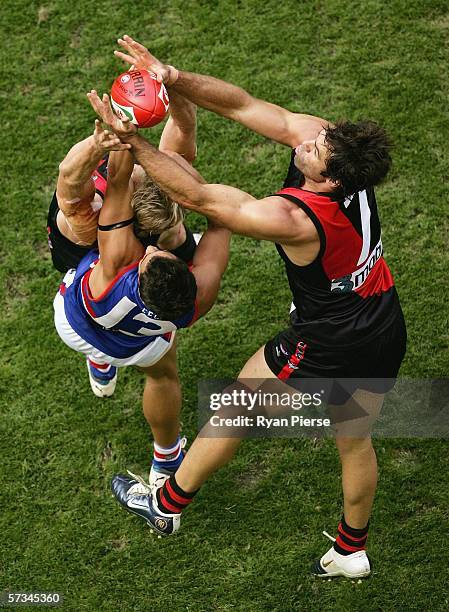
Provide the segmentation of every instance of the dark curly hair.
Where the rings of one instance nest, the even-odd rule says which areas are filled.
[[[391,158],[390,153],[392,146],[391,142],[384,129],[374,122],[365,120],[355,123],[347,121],[337,122],[335,126],[326,129],[325,142],[330,152],[326,162],[326,170],[324,174],[341,185],[337,190],[346,196],[379,184],[386,176],[391,166]]]
[[[190,312],[194,308],[197,291],[196,279],[185,262],[179,259],[155,256],[149,262],[146,268],[139,276],[139,292],[142,299],[147,308],[158,316],[160,320],[171,321],[175,320]]]

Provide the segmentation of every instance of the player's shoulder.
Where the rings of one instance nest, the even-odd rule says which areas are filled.
[[[294,147],[303,142],[306,141],[315,139],[322,130],[332,125],[332,123],[325,119],[316,116],[305,114],[292,112],[289,116],[289,138],[291,146]]]
[[[280,194],[269,197],[273,205],[278,207],[282,212],[285,218],[285,223],[289,225],[293,235],[297,237],[295,239],[301,242],[305,240],[312,240],[316,238],[316,230],[315,225],[311,219],[309,214],[295,201],[288,199]]]

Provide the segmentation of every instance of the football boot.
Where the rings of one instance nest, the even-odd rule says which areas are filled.
[[[87,369],[88,369],[90,385],[93,392],[97,397],[108,397],[112,396],[115,390],[117,381],[117,367],[111,366],[107,372],[103,372],[92,365],[89,359],[87,359]]]
[[[321,578],[332,578],[340,576],[356,579],[368,577],[371,572],[371,563],[365,551],[361,550],[348,555],[341,555],[332,547],[319,559],[315,560],[312,566],[312,573]],[[326,532],[322,532],[325,536],[334,541],[336,540]]]
[[[156,498],[156,493],[157,489],[153,488],[140,477],[128,472],[129,476],[122,474],[115,475],[112,480],[111,485],[112,491],[115,498],[124,509],[144,519],[155,533],[159,536],[166,536],[174,534],[180,527],[181,514],[164,514],[158,508]]]

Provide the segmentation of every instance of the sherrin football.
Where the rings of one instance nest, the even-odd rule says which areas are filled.
[[[132,123],[139,127],[151,127],[156,125],[164,119],[169,109],[169,98],[164,84],[157,82],[155,74],[146,70],[133,69],[119,75],[113,83],[111,91],[111,100],[114,111],[121,118],[127,117]]]

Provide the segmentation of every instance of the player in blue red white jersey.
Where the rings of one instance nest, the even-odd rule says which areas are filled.
[[[179,437],[181,396],[176,363],[175,334],[178,329],[190,325],[209,310],[215,301],[229,255],[230,232],[211,223],[199,243],[190,266],[170,252],[149,245],[146,250],[133,232],[131,200],[133,188],[131,177],[133,160],[128,150],[110,153],[108,186],[98,220],[98,251],[94,250],[84,256],[77,269],[67,271],[54,302],[56,328],[61,338],[70,348],[83,353],[101,367],[111,365],[117,367],[133,365],[139,367],[146,375],[143,403],[144,414],[152,429],[155,450],[150,477],[151,481],[176,469],[182,460],[182,443]],[[203,180],[188,163],[180,158],[175,164],[183,164],[196,180]]]
[[[57,186],[50,205],[47,222],[48,241],[54,266],[62,273],[77,267],[82,258],[97,245],[97,230],[98,216],[103,202],[107,184],[107,167],[109,151],[126,149],[115,135],[104,129],[97,120],[93,134],[72,147],[60,164]],[[157,245],[162,249],[169,250],[188,263],[192,260],[196,244],[192,232],[184,225],[182,207],[170,200],[144,172],[140,166],[135,163],[132,176],[135,191],[132,202],[135,218],[134,227],[136,234],[144,245]],[[170,106],[170,116],[164,128],[159,145],[161,150],[178,153],[192,164],[196,154],[196,107],[179,95],[173,94]],[[100,370],[89,358],[87,362],[90,383],[93,393],[100,397],[108,397],[114,393],[117,379],[117,368],[110,365]]]
[[[77,246],[67,241],[67,250],[58,249],[59,260],[67,264],[66,252],[73,257],[78,268],[68,273],[61,289],[73,282],[65,294],[66,302],[61,301],[62,296],[58,294],[55,301],[57,326],[65,341],[76,350],[83,352],[99,371],[106,370],[105,374],[121,365],[132,364],[140,366],[147,374],[143,402],[144,414],[154,433],[154,455],[151,472],[152,478],[174,469],[182,459],[181,446],[183,441],[179,439],[179,414],[181,399],[176,363],[174,340],[176,328],[188,325],[192,317],[201,315],[212,305],[219,287],[219,280],[227,262],[229,243],[229,231],[211,227],[203,238],[196,253],[182,223],[183,215],[177,204],[168,198],[152,181],[144,180],[144,184],[135,192],[135,165],[131,179],[125,181],[133,204],[120,202],[119,219],[136,217],[137,225],[129,223],[122,227],[103,228],[113,214],[111,206],[105,211],[100,207],[95,219],[96,232],[99,215],[103,222],[99,244],[103,263],[93,271],[91,267],[98,258],[98,252],[88,249],[84,259],[70,247]],[[191,172],[196,173],[185,159],[193,160],[196,150],[196,115],[194,106],[175,94],[172,98],[171,115],[161,137],[160,146],[169,152]],[[161,303],[172,320],[166,321],[156,309],[154,321],[147,313],[138,311],[138,306],[145,309],[137,285],[137,261],[143,253],[142,233],[154,227],[159,237],[158,246],[167,250],[150,247],[141,268],[147,265],[148,260],[168,258],[171,262],[172,287],[166,285],[167,271],[159,266],[160,281],[155,273],[151,278],[149,298]],[[71,166],[63,165],[65,185],[58,179],[58,194],[66,195],[69,188],[82,186],[79,169],[81,165],[89,189],[92,157],[83,142],[69,161]],[[98,301],[91,299],[89,282],[102,267],[112,246],[113,266],[133,264],[110,288],[104,298]],[[133,299],[137,306],[115,325],[108,327],[107,317],[112,305],[113,317],[118,315],[113,306],[116,298],[121,307]],[[170,291],[179,302],[180,314],[167,312]],[[198,288],[197,311],[195,315],[191,301],[196,282]],[[193,276],[180,259],[174,255],[191,263]],[[161,402],[166,397],[170,399],[162,408]],[[83,230],[81,214],[77,225]],[[182,286],[176,287],[177,274]],[[82,290],[87,290],[86,299],[82,296]],[[116,186],[109,193],[110,201]],[[95,128],[104,133],[101,125]],[[103,316],[100,322],[95,315]]]
[[[130,143],[137,160],[161,187],[185,207],[204,214],[239,234],[274,242],[285,264],[294,304],[291,327],[272,338],[249,359],[238,377],[246,382],[276,377],[285,382],[293,378],[353,378],[366,379],[352,396],[367,412],[367,421],[374,419],[380,410],[387,384],[381,388],[373,385],[371,378],[392,379],[396,377],[405,351],[406,335],[404,320],[391,274],[384,259],[374,188],[387,174],[391,162],[389,141],[383,129],[373,122],[341,122],[333,125],[321,118],[290,112],[275,105],[254,98],[242,89],[211,77],[183,72],[160,62],[141,45],[126,36],[118,41],[127,53],[115,52],[124,60],[154,71],[171,91],[177,91],[196,104],[239,122],[253,130],[293,149],[293,159],[286,185],[275,195],[259,200],[233,187],[199,183],[127,126],[114,118],[105,100],[92,99],[94,108],[124,142]],[[366,577],[372,570],[365,551],[369,520],[377,482],[377,463],[370,436],[362,427],[360,436],[337,436],[336,441],[342,465],[344,511],[334,545],[313,567],[317,576]],[[142,515],[161,535],[169,535],[179,528],[181,513],[210,474],[231,459],[239,444],[239,439],[197,437],[178,471],[157,490],[136,490],[137,481],[120,475],[113,478],[113,490],[118,501],[129,510],[138,499]]]

